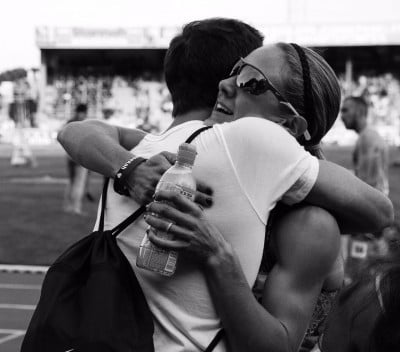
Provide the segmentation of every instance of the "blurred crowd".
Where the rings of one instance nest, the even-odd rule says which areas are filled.
[[[50,107],[57,118],[63,120],[71,118],[73,112],[78,104],[86,104],[88,108],[88,116],[92,118],[103,118],[111,123],[133,126],[140,126],[147,131],[158,132],[170,122],[171,102],[169,94],[161,74],[145,72],[139,76],[134,77],[110,76],[81,76],[77,77],[67,76],[56,76],[49,90],[54,97],[50,101]]]
[[[78,104],[86,104],[88,109],[88,118],[106,119],[109,123],[141,128],[147,131],[157,133],[165,129],[171,121],[172,102],[161,72],[145,71],[138,75],[134,76],[80,75],[76,76],[68,75],[55,75],[50,81],[39,101],[36,94],[30,94],[32,90],[37,92],[38,88],[33,86],[31,81],[26,87],[26,99],[33,100],[39,108],[37,118],[34,123],[42,132],[31,132],[34,139],[40,141],[38,135],[44,136],[43,130],[51,134],[50,130],[56,128],[71,119]],[[380,75],[369,76],[363,75],[354,80],[346,80],[343,75],[339,75],[343,96],[363,96],[369,104],[369,117],[371,125],[376,126],[383,138],[391,145],[400,145],[400,81],[392,74],[388,73]],[[6,135],[13,127],[9,112],[9,108],[14,100],[13,95],[8,99],[0,97],[0,139]],[[327,143],[345,143],[346,138],[340,118],[333,128],[326,139]],[[20,87],[22,83],[28,80],[20,80],[15,86]],[[351,138],[349,145],[353,142]]]
[[[397,126],[399,122],[400,110],[400,81],[391,74],[389,73],[375,76],[367,76],[363,75],[359,76],[357,80],[353,80],[348,83],[341,75],[339,78],[342,89],[342,95],[345,96],[351,95],[364,97],[370,106],[370,119],[372,124],[377,125],[393,125]]]

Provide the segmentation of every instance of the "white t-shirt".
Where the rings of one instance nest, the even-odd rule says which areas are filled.
[[[314,184],[318,173],[318,161],[303,149],[291,135],[280,126],[264,119],[248,117],[229,123],[218,125],[202,133],[192,142],[196,147],[198,153],[193,170],[195,178],[208,184],[214,190],[213,199],[213,206],[205,211],[208,218],[232,245],[238,255],[243,270],[250,287],[254,284],[262,258],[266,223],[270,211],[280,199],[290,204],[302,201]],[[220,327],[220,322],[213,305],[203,273],[196,264],[181,256],[179,257],[175,274],[171,278],[135,267],[139,247],[147,226],[143,219],[139,219],[118,236],[118,244],[130,262],[137,276],[153,314],[155,327],[154,342],[156,352],[201,351],[206,348]],[[184,142],[188,136],[203,125],[201,121],[192,121],[176,126],[159,136],[147,135],[137,147],[133,149],[133,153],[147,158],[164,150],[176,152],[180,143]],[[110,184],[108,192],[107,210],[105,216],[105,228],[111,228],[129,216],[139,205],[132,199],[116,194]],[[213,351],[227,351],[222,341]]]

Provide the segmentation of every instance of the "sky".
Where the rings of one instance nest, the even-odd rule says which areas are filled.
[[[95,27],[106,28],[113,27],[170,26],[180,26],[193,20],[211,17],[228,17],[237,18],[256,26],[261,26],[267,24],[278,24],[294,22],[319,23],[349,23],[396,22],[400,24],[400,1],[396,0],[263,0],[139,0],[0,0],[0,12],[2,16],[0,23],[0,72],[18,67],[30,68],[39,67],[40,59],[40,53],[35,42],[35,28],[39,26],[60,27]]]

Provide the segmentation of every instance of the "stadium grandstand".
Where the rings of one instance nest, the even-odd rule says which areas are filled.
[[[163,77],[163,58],[171,38],[180,30],[180,26],[154,27],[37,27],[36,32],[36,42],[41,54],[41,67],[34,75],[39,77],[31,87],[37,86],[39,118],[46,119],[46,125],[58,125],[70,119],[77,103],[88,104],[89,117],[106,119],[111,123],[143,128],[148,131],[161,131],[170,124],[171,102]],[[340,80],[344,96],[351,95],[363,95],[371,105],[370,118],[383,137],[392,145],[400,145],[399,129],[400,101],[400,33],[399,16],[390,13],[389,7],[372,23],[361,17],[349,21],[347,9],[331,8],[338,12],[338,18],[328,18],[321,6],[314,2],[312,7],[303,6],[305,1],[288,1],[285,19],[268,25],[252,23],[265,34],[265,43],[281,41],[294,42],[316,48],[333,67]],[[355,133],[345,129],[339,118],[337,123],[324,140],[329,143],[352,144],[356,138]],[[312,20],[311,11],[319,11],[319,21]]]
[[[147,130],[161,130],[170,123],[171,104],[168,92],[163,80],[163,59],[170,39],[179,29],[159,28],[155,29],[145,28],[88,29],[82,28],[37,28],[37,43],[41,51],[41,71],[42,79],[41,94],[44,98],[40,109],[60,120],[66,119],[73,113],[75,104],[87,103],[90,117],[107,119],[112,123],[119,123],[130,126],[139,126]]]

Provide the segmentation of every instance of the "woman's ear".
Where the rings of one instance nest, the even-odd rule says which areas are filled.
[[[308,125],[306,119],[299,115],[291,115],[284,118],[283,125],[288,131],[290,133],[297,138],[305,133],[307,129]]]

